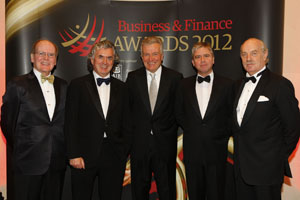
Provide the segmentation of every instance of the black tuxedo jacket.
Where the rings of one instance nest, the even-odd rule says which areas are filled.
[[[214,76],[211,94],[205,115],[203,118],[201,114],[197,98],[195,88],[197,83],[196,80],[196,76],[189,77],[182,80],[178,89],[176,97],[176,117],[183,130],[183,144],[184,162],[194,162],[205,164],[210,164],[225,163],[227,155],[227,145],[230,134],[230,119],[232,111],[233,91],[233,81],[222,77],[214,73]]]
[[[182,74],[162,66],[162,70],[156,103],[152,116],[148,92],[146,69],[143,67],[139,69],[129,73],[126,81],[130,92],[130,105],[133,118],[133,144],[131,153],[131,157],[135,157],[141,159],[144,157],[147,152],[151,135],[151,130],[152,130],[157,149],[160,154],[166,161],[170,158],[172,159],[176,156],[177,142],[177,133],[178,127],[175,120],[174,109],[174,103],[176,91],[179,82],[182,78]]]
[[[109,142],[119,158],[126,161],[130,145],[130,121],[128,91],[125,84],[116,78],[111,77],[110,96],[109,105],[106,118],[104,116],[93,73],[88,75],[72,80],[68,88],[66,106],[65,130],[67,145],[67,151],[69,159],[83,157],[86,168],[94,167],[100,161],[98,160],[101,150],[101,146],[104,136],[104,132],[106,133],[108,142]]]
[[[299,138],[299,128],[300,120],[298,102],[294,94],[294,89],[292,83],[284,77],[275,74],[266,69],[263,73],[249,101],[240,127],[238,124],[236,110],[240,96],[244,86],[245,82],[240,80],[237,84],[237,95],[234,104],[234,121],[233,119],[235,169],[240,171],[242,177],[246,183],[253,185],[259,185],[282,184],[284,175],[291,176],[288,160],[289,156],[295,148]],[[266,97],[264,101],[260,101],[261,97]]]
[[[1,116],[1,128],[7,140],[7,143],[13,147],[13,161],[14,169],[19,172],[26,175],[40,175],[46,172],[50,165],[56,169],[63,169],[66,165],[66,156],[63,130],[64,122],[65,103],[67,86],[67,82],[55,76],[54,85],[55,95],[56,101],[56,105],[52,121],[50,120],[42,91],[37,78],[33,72],[33,71],[28,74],[16,77],[12,81],[8,82],[6,92],[3,98],[3,102]]]

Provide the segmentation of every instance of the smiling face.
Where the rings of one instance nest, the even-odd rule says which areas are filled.
[[[151,44],[144,44],[142,47],[142,55],[141,55],[145,68],[149,71],[153,73],[157,71],[157,70],[160,66],[163,60],[163,54],[161,51],[161,45],[158,43],[155,43]]]
[[[253,38],[246,40],[242,45],[240,50],[240,54],[242,62],[244,69],[250,74],[248,75],[253,75],[259,71],[265,66],[267,59],[268,55],[268,51],[264,46],[263,42],[257,39]]]
[[[44,40],[42,40],[38,42],[35,47],[34,52],[31,53],[31,62],[33,63],[33,67],[42,74],[46,76],[48,76],[51,72],[56,64],[57,53],[56,50],[55,46],[50,41]]]
[[[214,57],[212,53],[208,48],[204,47],[199,47],[201,48],[196,49],[193,55],[192,62],[193,66],[195,67],[198,73],[199,74],[204,77],[208,75],[212,72],[212,68],[214,63]]]
[[[93,57],[90,58],[91,62],[93,66],[93,70],[100,76],[102,77],[106,77],[109,74],[113,67],[114,61],[114,52],[112,48],[99,48],[101,49],[97,49]]]

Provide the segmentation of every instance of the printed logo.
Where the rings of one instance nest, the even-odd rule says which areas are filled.
[[[82,30],[80,25],[76,25],[75,28],[76,30],[69,28],[69,32],[66,30],[62,31],[64,32],[59,32],[59,34],[63,40],[63,41],[65,41],[60,44],[64,47],[70,47],[69,52],[73,54],[80,52],[82,54],[78,55],[84,57],[88,55],[93,44],[96,43],[101,40],[103,40],[106,38],[101,38],[103,33],[104,27],[104,20],[102,20],[102,23],[100,31],[97,35],[95,32],[96,26],[96,16],[94,16],[93,24],[91,29],[89,33],[87,31],[89,26],[90,20],[90,18],[89,13],[85,24]]]

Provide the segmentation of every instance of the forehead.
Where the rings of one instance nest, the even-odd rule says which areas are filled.
[[[51,42],[47,41],[41,41],[37,43],[35,47],[36,50],[46,50],[55,52],[55,47]]]
[[[99,54],[107,56],[113,56],[114,53],[112,48],[100,48],[96,50],[95,54],[99,55]]]
[[[261,49],[262,45],[259,41],[255,40],[249,40],[245,42],[241,47],[241,51],[244,52],[248,52]]]
[[[200,47],[195,50],[194,55],[205,54],[211,54],[211,50],[210,52],[209,48],[205,47]]]
[[[158,43],[153,43],[151,44],[145,44],[142,46],[142,50],[144,51],[151,50],[160,51],[160,44]]]

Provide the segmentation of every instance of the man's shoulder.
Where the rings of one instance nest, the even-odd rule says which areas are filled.
[[[119,79],[112,76],[111,77],[111,82],[113,82],[113,83],[122,87],[126,85],[123,81]]]
[[[71,80],[71,82],[72,84],[84,82],[90,79],[91,79],[92,75],[93,74],[88,74],[78,77],[75,78]]]
[[[134,76],[141,75],[145,73],[145,68],[144,67],[140,67],[140,68],[134,70],[128,73],[128,76]]]
[[[28,73],[26,74],[15,76],[10,80],[8,81],[7,86],[10,87],[16,86],[17,87],[21,87],[23,88],[27,86],[31,81],[31,80],[35,78],[35,75],[32,73]]]
[[[183,77],[182,73],[179,72],[173,69],[165,67],[166,66],[162,66],[162,73],[165,73],[169,76],[177,77],[178,78],[182,78]]]
[[[214,78],[217,80],[224,82],[224,83],[233,84],[234,81],[231,79],[219,74],[214,72]]]
[[[267,75],[266,73],[269,83],[271,83],[270,86],[278,87],[278,86],[283,84],[284,85],[292,85],[291,81],[285,77],[279,74],[277,74],[269,70],[267,70]]]
[[[55,81],[56,81],[60,82],[58,83],[62,85],[67,85],[68,84],[67,81],[57,76],[55,76]]]

